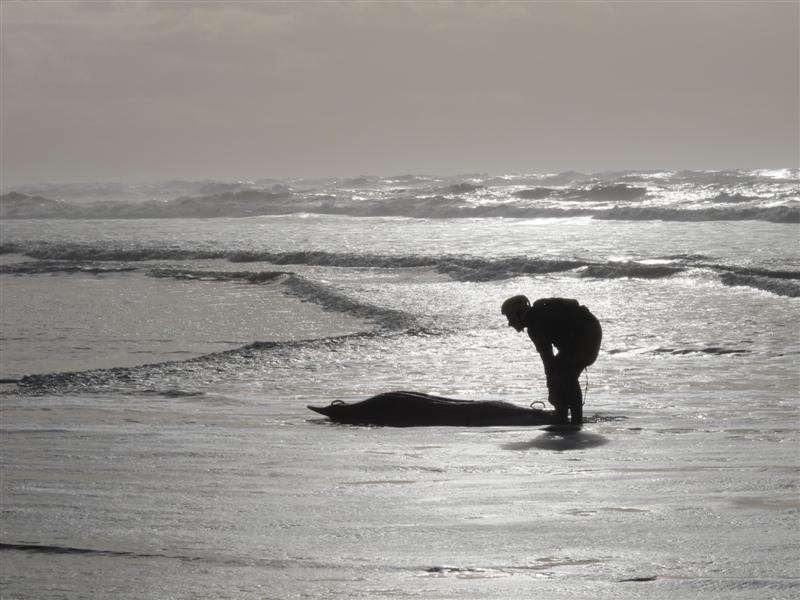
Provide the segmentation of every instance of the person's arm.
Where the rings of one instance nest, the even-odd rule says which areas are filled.
[[[530,337],[543,361],[548,362],[553,359],[553,350],[551,342],[543,336],[534,332],[529,332]]]
[[[529,336],[533,342],[541,358],[544,365],[545,372],[549,386],[550,382],[552,367],[554,360],[553,348],[551,342],[543,336],[529,329]]]

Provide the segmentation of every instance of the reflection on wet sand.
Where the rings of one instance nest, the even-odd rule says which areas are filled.
[[[579,450],[601,446],[608,443],[609,439],[599,434],[583,431],[567,431],[563,432],[553,431],[548,431],[542,435],[529,441],[513,442],[501,446],[507,450],[518,450],[523,451],[533,449],[540,449],[556,451],[564,451]]]

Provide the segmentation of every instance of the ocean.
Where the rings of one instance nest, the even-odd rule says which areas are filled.
[[[341,179],[19,185],[0,196],[1,456],[0,581],[4,598],[480,599],[795,598],[800,594],[800,409],[800,169],[753,170],[372,177]],[[333,424],[306,408],[338,400],[353,402],[387,391],[407,390],[472,400],[496,398],[524,406],[547,401],[543,369],[530,339],[509,329],[499,304],[512,295],[576,298],[598,316],[605,332],[600,357],[580,380],[586,391],[585,428],[569,435],[522,427],[360,427]]]

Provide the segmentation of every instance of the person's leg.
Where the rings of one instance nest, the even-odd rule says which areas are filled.
[[[555,408],[556,421],[561,424],[569,424],[569,412],[573,415],[572,422],[581,422],[575,420],[576,410],[580,411],[582,397],[574,367],[567,362],[563,356],[559,355],[553,363],[548,380],[549,394],[549,401]]]
[[[571,423],[575,425],[582,425],[582,419],[583,397],[578,378],[576,377],[570,382],[569,404],[569,408],[571,415]]]
[[[555,408],[555,419],[556,423],[561,425],[565,425],[569,423],[569,407],[565,404],[558,404]]]
[[[567,348],[565,352],[559,353],[559,357],[563,362],[561,371],[566,385],[565,394],[571,414],[571,420],[573,424],[582,424],[583,395],[581,389],[579,380],[581,372],[587,367],[595,362],[597,358],[602,339],[602,329],[599,322],[594,316],[590,315],[574,342],[574,346]]]
[[[582,414],[583,396],[579,381],[580,367],[571,366],[563,369],[564,393],[564,400],[571,414],[571,424],[582,424]]]
[[[558,376],[555,358],[553,357],[549,359],[542,357],[546,376],[546,382],[548,390],[548,401],[552,406],[557,407],[558,403]]]

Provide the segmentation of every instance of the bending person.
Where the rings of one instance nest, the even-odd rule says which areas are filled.
[[[557,420],[561,423],[581,424],[583,399],[579,381],[579,374],[596,360],[602,339],[602,331],[599,321],[587,308],[574,299],[550,298],[536,300],[532,306],[526,296],[518,295],[508,299],[502,304],[501,311],[508,319],[508,324],[518,332],[526,328],[543,362],[548,386],[548,400],[555,408]],[[559,352],[554,355],[553,346]]]

